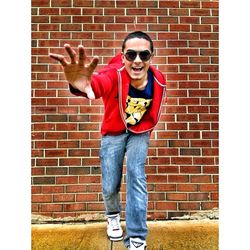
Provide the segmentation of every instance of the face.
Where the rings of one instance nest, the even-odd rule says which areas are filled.
[[[150,60],[145,61],[141,60],[141,59],[138,53],[137,52],[136,58],[132,61],[127,60],[125,56],[126,52],[133,50],[138,52],[143,51],[149,51],[151,54],[150,46],[150,42],[144,39],[137,38],[133,38],[126,41],[125,47],[123,52],[122,59],[126,69],[132,80],[139,80],[144,81],[147,77],[147,72],[150,64],[152,60],[153,55],[153,53],[149,59]]]

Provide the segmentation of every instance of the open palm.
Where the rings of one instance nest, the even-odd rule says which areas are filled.
[[[51,53],[48,55],[52,58],[60,62],[63,68],[66,80],[75,88],[76,88],[85,93],[86,93],[89,99],[95,99],[95,96],[90,83],[91,81],[91,76],[93,73],[97,65],[99,60],[98,57],[94,57],[91,61],[86,57],[84,49],[82,45],[78,45],[78,62],[77,59],[77,55],[75,51],[73,50],[69,44],[65,44],[64,46],[71,59],[71,60],[70,64],[63,55]]]

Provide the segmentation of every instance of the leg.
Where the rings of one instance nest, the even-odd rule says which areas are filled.
[[[145,171],[145,164],[147,156],[148,151],[149,139],[149,133],[138,134],[140,135],[131,134],[127,143],[127,172],[126,181],[127,185],[126,212],[126,223],[127,235],[125,239],[125,245],[128,246],[129,242],[129,238],[139,238],[142,240],[146,240],[146,238],[148,231],[146,223],[147,217],[147,207],[148,199],[146,178]]]
[[[102,188],[105,207],[106,211],[106,215],[110,215],[119,213],[121,209],[120,204],[119,193],[121,184],[123,164],[124,156],[125,152],[126,138],[126,134],[116,136],[103,136],[101,143],[100,155],[102,171]]]

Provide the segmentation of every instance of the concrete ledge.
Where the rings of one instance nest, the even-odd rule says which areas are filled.
[[[113,243],[108,240],[106,234],[106,222],[102,222],[100,223],[78,224],[48,224],[32,225],[32,250],[125,250],[122,240],[121,242]],[[191,220],[189,221],[166,221],[148,222],[149,234],[147,239],[148,249],[151,250],[219,250],[218,243],[218,220]],[[124,228],[124,221],[122,225]]]

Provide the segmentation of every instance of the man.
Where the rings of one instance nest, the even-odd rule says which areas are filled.
[[[121,209],[119,197],[122,175],[123,161],[126,153],[127,159],[126,186],[126,235],[124,238],[125,246],[130,249],[146,249],[146,238],[148,231],[146,223],[147,215],[147,205],[148,199],[146,178],[145,171],[145,164],[147,156],[150,134],[156,125],[159,119],[162,105],[165,101],[166,83],[163,74],[151,65],[154,51],[153,43],[150,37],[145,33],[140,31],[136,31],[127,35],[122,44],[122,52],[113,58],[110,63],[97,73],[93,73],[98,63],[98,57],[94,57],[90,62],[86,56],[82,45],[78,46],[79,57],[77,62],[77,53],[71,48],[69,44],[65,44],[65,48],[71,59],[70,64],[63,55],[54,54],[50,54],[50,57],[60,62],[63,67],[65,76],[70,85],[71,92],[77,95],[81,95],[90,99],[96,99],[102,97],[105,111],[101,129],[102,138],[101,143],[100,154],[102,174],[102,188],[104,201],[108,223],[107,230],[107,234],[110,240],[117,241],[123,239],[123,231],[120,224],[120,213]]]

